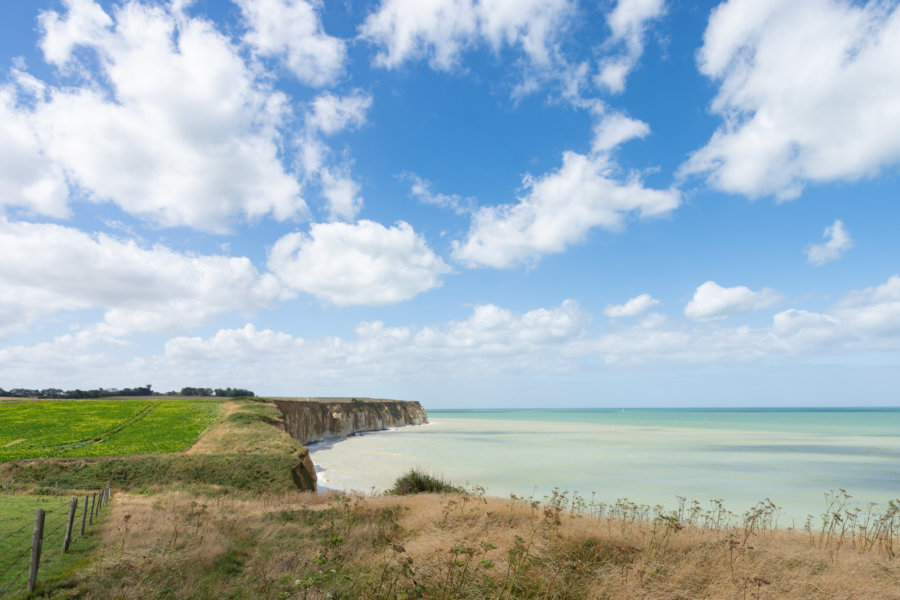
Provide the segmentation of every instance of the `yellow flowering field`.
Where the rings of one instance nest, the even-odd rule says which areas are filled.
[[[191,445],[216,416],[218,411],[218,399],[187,399],[128,398],[122,399],[46,401],[0,404],[0,462],[40,457],[91,457],[136,454],[152,454],[182,451]]]

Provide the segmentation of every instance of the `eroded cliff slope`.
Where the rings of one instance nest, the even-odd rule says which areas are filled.
[[[276,400],[275,403],[283,414],[285,431],[294,439],[303,445],[327,439],[344,437],[359,432],[382,430],[386,428],[407,425],[419,425],[427,423],[427,416],[424,409],[418,401],[377,400],[351,401],[311,400]]]

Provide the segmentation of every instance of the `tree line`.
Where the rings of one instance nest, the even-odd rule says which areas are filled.
[[[178,396],[231,397],[254,397],[255,393],[250,390],[239,388],[214,388],[185,387],[178,391],[169,391],[164,393],[153,391],[151,384],[130,388],[101,388],[85,390],[80,389],[64,390],[57,388],[34,389],[18,388],[7,390],[0,388],[0,397],[55,399],[79,399],[140,396]]]

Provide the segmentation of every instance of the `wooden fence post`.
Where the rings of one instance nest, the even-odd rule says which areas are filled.
[[[68,552],[72,537],[72,530],[78,501],[77,498],[70,499],[69,514],[67,522],[66,531],[63,543],[63,553]]]
[[[38,508],[36,514],[35,523],[33,535],[29,570],[29,574],[27,590],[29,594],[33,593],[36,583],[40,559],[45,517],[45,510]]]
[[[89,496],[85,495],[84,502],[82,518],[81,524],[80,535],[84,536],[87,517],[88,505],[88,497]]]
[[[89,521],[88,525],[92,525],[95,512],[96,494],[96,493],[91,495],[91,505]]]

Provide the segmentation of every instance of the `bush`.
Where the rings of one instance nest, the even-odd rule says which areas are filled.
[[[397,478],[393,486],[387,493],[395,495],[405,495],[421,493],[461,493],[463,490],[446,482],[441,478],[426,474],[416,469],[412,469]]]

